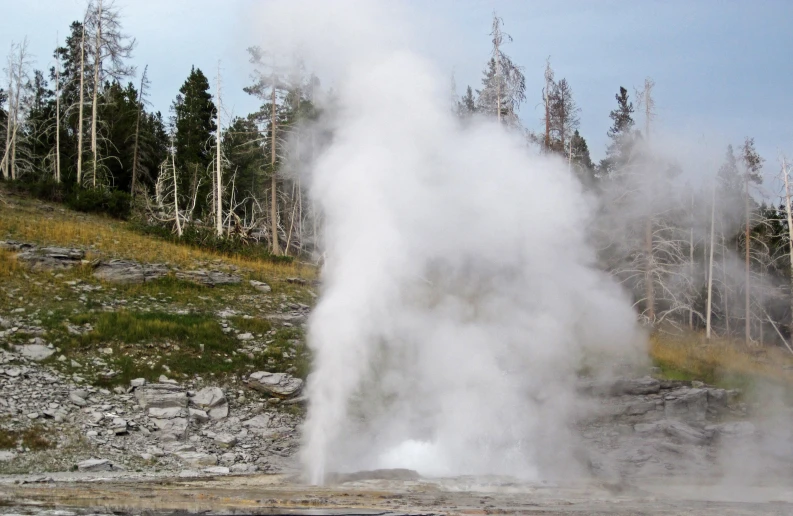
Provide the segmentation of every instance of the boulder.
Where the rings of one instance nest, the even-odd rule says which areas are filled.
[[[185,466],[193,468],[198,468],[216,466],[218,461],[217,456],[205,453],[190,451],[182,451],[174,453],[174,454]]]
[[[271,287],[266,283],[259,281],[254,280],[250,280],[250,285],[255,289],[261,292],[267,293],[271,292]]]
[[[214,438],[214,442],[221,448],[230,448],[234,446],[237,442],[237,438],[231,434],[225,433],[219,433]]]
[[[195,270],[191,271],[177,271],[175,275],[179,279],[200,285],[209,287],[213,287],[219,285],[238,284],[242,281],[242,277],[218,271]]]
[[[111,429],[115,435],[126,434],[128,430],[128,422],[121,418],[114,418],[110,426],[110,431]]]
[[[703,421],[706,419],[708,404],[708,389],[683,389],[673,392],[666,396],[665,407],[664,413],[666,418],[675,418],[684,420],[699,421]]]
[[[73,392],[69,394],[69,401],[76,405],[80,407],[83,407],[87,405],[87,401],[85,399],[78,395],[78,393]]]
[[[189,418],[200,423],[206,422],[210,420],[209,415],[205,411],[198,409],[193,408],[189,408]]]
[[[143,386],[135,390],[135,396],[142,408],[146,409],[150,407],[162,408],[175,407],[179,407],[186,408],[188,403],[187,393],[177,385],[155,383]]]
[[[35,247],[34,245],[27,243],[20,242],[8,240],[9,241],[0,241],[0,249],[14,252],[32,249]]]
[[[89,459],[78,463],[76,468],[80,471],[90,472],[124,470],[122,466],[114,464],[109,459]]]
[[[207,387],[197,392],[190,400],[191,405],[199,409],[206,411],[211,419],[222,419],[228,416],[229,410],[228,402],[222,390],[217,387]]]
[[[268,414],[260,414],[256,416],[243,422],[242,426],[259,433],[263,433],[270,430],[270,426],[272,421],[272,415]]]
[[[151,420],[157,427],[163,436],[171,436],[176,439],[182,439],[185,437],[188,425],[188,421],[186,418],[158,419],[152,418]]]
[[[85,255],[84,251],[72,248],[47,247],[37,249],[35,248],[24,251],[17,256],[17,260],[25,264],[35,271],[46,271],[63,269],[67,269],[79,264]]]
[[[135,261],[127,260],[111,260],[109,261],[101,261],[97,263],[94,269],[93,276],[98,279],[111,283],[120,284],[138,284],[155,280],[163,277],[168,274],[168,267],[162,264],[141,264]]]
[[[55,350],[48,347],[42,344],[29,344],[27,345],[23,345],[16,348],[22,355],[33,361],[41,361],[45,360],[54,354]]]
[[[251,388],[268,395],[280,398],[288,398],[296,395],[301,391],[303,384],[302,380],[286,373],[273,373],[261,371],[250,374],[247,384]]]
[[[613,385],[611,395],[642,395],[655,394],[659,392],[661,388],[660,381],[649,376],[644,376],[646,377],[635,379],[623,379],[616,381]]]

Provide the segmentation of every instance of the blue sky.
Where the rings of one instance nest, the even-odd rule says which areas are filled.
[[[490,14],[497,9],[514,41],[504,49],[526,71],[528,100],[520,112],[526,127],[540,130],[540,101],[545,59],[550,56],[557,77],[568,79],[581,110],[581,129],[595,159],[602,157],[615,94],[621,84],[632,93],[649,76],[655,79],[658,129],[686,138],[700,138],[717,148],[740,143],[744,136],[754,136],[770,177],[777,166],[777,150],[793,155],[793,32],[793,1],[783,0],[665,0],[556,0],[551,2],[468,0],[406,0],[425,45],[425,50],[443,69],[454,70],[460,94],[468,83],[476,89],[489,51]],[[257,105],[241,91],[250,74],[245,48],[260,39],[254,6],[266,4],[266,0],[116,0],[123,9],[126,31],[137,39],[134,62],[141,69],[147,63],[152,84],[151,103],[165,113],[193,64],[203,69],[212,80],[220,59],[225,99],[230,114],[244,115]],[[27,36],[39,68],[49,68],[57,32],[63,41],[70,22],[81,17],[84,0],[3,0],[7,5],[0,20],[0,50]]]

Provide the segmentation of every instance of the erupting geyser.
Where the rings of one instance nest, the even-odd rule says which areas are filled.
[[[398,22],[391,11],[385,17],[371,1],[343,10],[336,2],[284,7],[279,21],[291,11],[299,22],[301,50],[309,59],[332,54],[337,62],[332,142],[317,159],[311,174],[311,194],[323,213],[327,245],[321,298],[310,322],[309,339],[316,360],[306,388],[310,404],[304,430],[303,460],[311,482],[321,483],[326,472],[391,467],[411,467],[427,475],[508,474],[537,479],[571,472],[574,440],[567,427],[577,408],[573,377],[585,350],[606,347],[615,352],[638,342],[634,314],[615,283],[593,266],[594,253],[586,239],[590,204],[563,162],[531,155],[520,136],[493,122],[478,121],[462,124],[448,107],[448,75],[428,60],[386,36]],[[356,34],[367,34],[367,41],[355,41]]]

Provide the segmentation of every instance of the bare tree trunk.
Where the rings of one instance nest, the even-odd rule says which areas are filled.
[[[216,226],[217,236],[220,237],[223,235],[223,223],[222,219],[223,215],[222,205],[223,191],[222,181],[221,138],[222,133],[221,124],[221,111],[222,107],[221,92],[220,63],[218,61],[217,84],[217,121],[216,144],[216,193],[215,197],[216,203]]]
[[[178,203],[178,195],[177,184],[178,186],[177,170],[175,166],[175,152],[172,151],[171,155],[172,163],[173,176],[174,186],[174,206],[176,223],[178,235],[180,238],[182,235],[182,229],[181,225],[179,208]]]
[[[272,254],[277,256],[281,254],[279,243],[278,228],[277,182],[276,171],[276,145],[277,131],[276,108],[276,88],[275,77],[273,76],[272,92],[271,99],[271,220],[272,242]]]
[[[725,296],[724,306],[725,314],[725,329],[727,337],[731,338],[730,321],[730,315],[729,306],[730,302],[729,295],[729,277],[727,273],[726,250],[726,242],[724,232],[723,224],[722,222],[720,230],[722,253],[722,268]]]
[[[692,190],[691,195],[691,223],[689,239],[689,273],[693,281],[694,269],[694,195]],[[693,331],[693,324],[694,318],[693,307],[689,307],[689,329]]]
[[[82,185],[82,162],[83,140],[84,99],[84,76],[85,54],[85,21],[83,24],[81,40],[80,78],[79,110],[78,113],[78,139],[77,162],[77,181],[78,185]]]
[[[144,69],[141,79],[141,83],[138,102],[139,102],[136,123],[133,156],[132,175],[130,189],[130,193],[134,198],[137,179],[139,149],[140,123],[143,109],[144,95],[144,89],[146,84],[147,66]]]
[[[550,152],[550,130],[551,126],[550,115],[550,91],[552,74],[550,66],[549,57],[546,62],[545,81],[544,103],[545,105],[545,137],[544,142],[545,152]]]
[[[790,269],[791,276],[790,279],[791,283],[790,304],[791,316],[793,319],[793,211],[791,208],[791,197],[793,194],[790,187],[789,180],[789,173],[786,159],[783,159],[783,170],[782,170],[785,188],[785,202],[788,230]],[[791,323],[791,328],[793,328],[793,323]]]
[[[102,0],[98,0],[97,11],[97,25],[95,41],[94,78],[92,108],[91,141],[91,148],[93,156],[93,187],[96,188],[97,170],[97,134],[98,96],[100,76],[100,70],[102,58]]]
[[[750,325],[751,317],[750,294],[750,237],[749,184],[748,173],[745,182],[745,267],[745,315],[746,319],[745,324],[745,341],[748,346],[750,343]]]
[[[710,248],[708,268],[707,306],[706,309],[706,338],[710,340],[712,333],[712,298],[713,276],[714,251],[715,243],[715,212],[716,186],[714,181],[712,196],[711,217],[710,244]]]
[[[655,298],[653,274],[653,229],[652,218],[648,217],[645,226],[645,248],[646,260],[645,283],[645,287],[647,303],[647,315],[651,325],[655,322]]]
[[[60,61],[56,56],[55,64],[56,80],[56,147],[55,151],[56,155],[56,182],[61,183],[60,136],[60,98],[61,94],[60,85]]]

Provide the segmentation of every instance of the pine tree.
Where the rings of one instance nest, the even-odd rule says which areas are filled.
[[[619,93],[614,96],[618,104],[617,108],[611,111],[609,116],[612,120],[612,125],[607,134],[611,141],[607,149],[607,157],[600,163],[598,175],[602,178],[612,177],[630,161],[635,135],[633,131],[634,123],[632,116],[634,110],[633,103],[629,101],[628,91],[621,86]]]
[[[211,191],[211,181],[208,175],[208,168],[212,159],[210,150],[212,134],[216,129],[215,119],[216,109],[209,91],[209,81],[200,69],[193,67],[187,79],[180,89],[179,94],[173,104],[175,137],[174,136],[175,158],[175,166],[182,175],[178,189],[183,197],[194,199],[196,208],[200,214],[208,213],[209,205],[207,201]]]
[[[576,128],[571,138],[569,159],[573,171],[585,186],[593,186],[595,182],[595,167],[591,159],[588,147],[585,139],[580,134]]]
[[[476,111],[476,105],[475,100],[471,86],[467,86],[466,92],[464,96],[458,101],[457,106],[457,113],[460,118],[466,119],[472,117]]]
[[[570,139],[579,126],[580,122],[578,115],[580,111],[573,98],[572,90],[565,78],[557,82],[555,80],[551,85],[551,90],[548,96],[548,104],[549,150],[568,157],[570,153]]]

